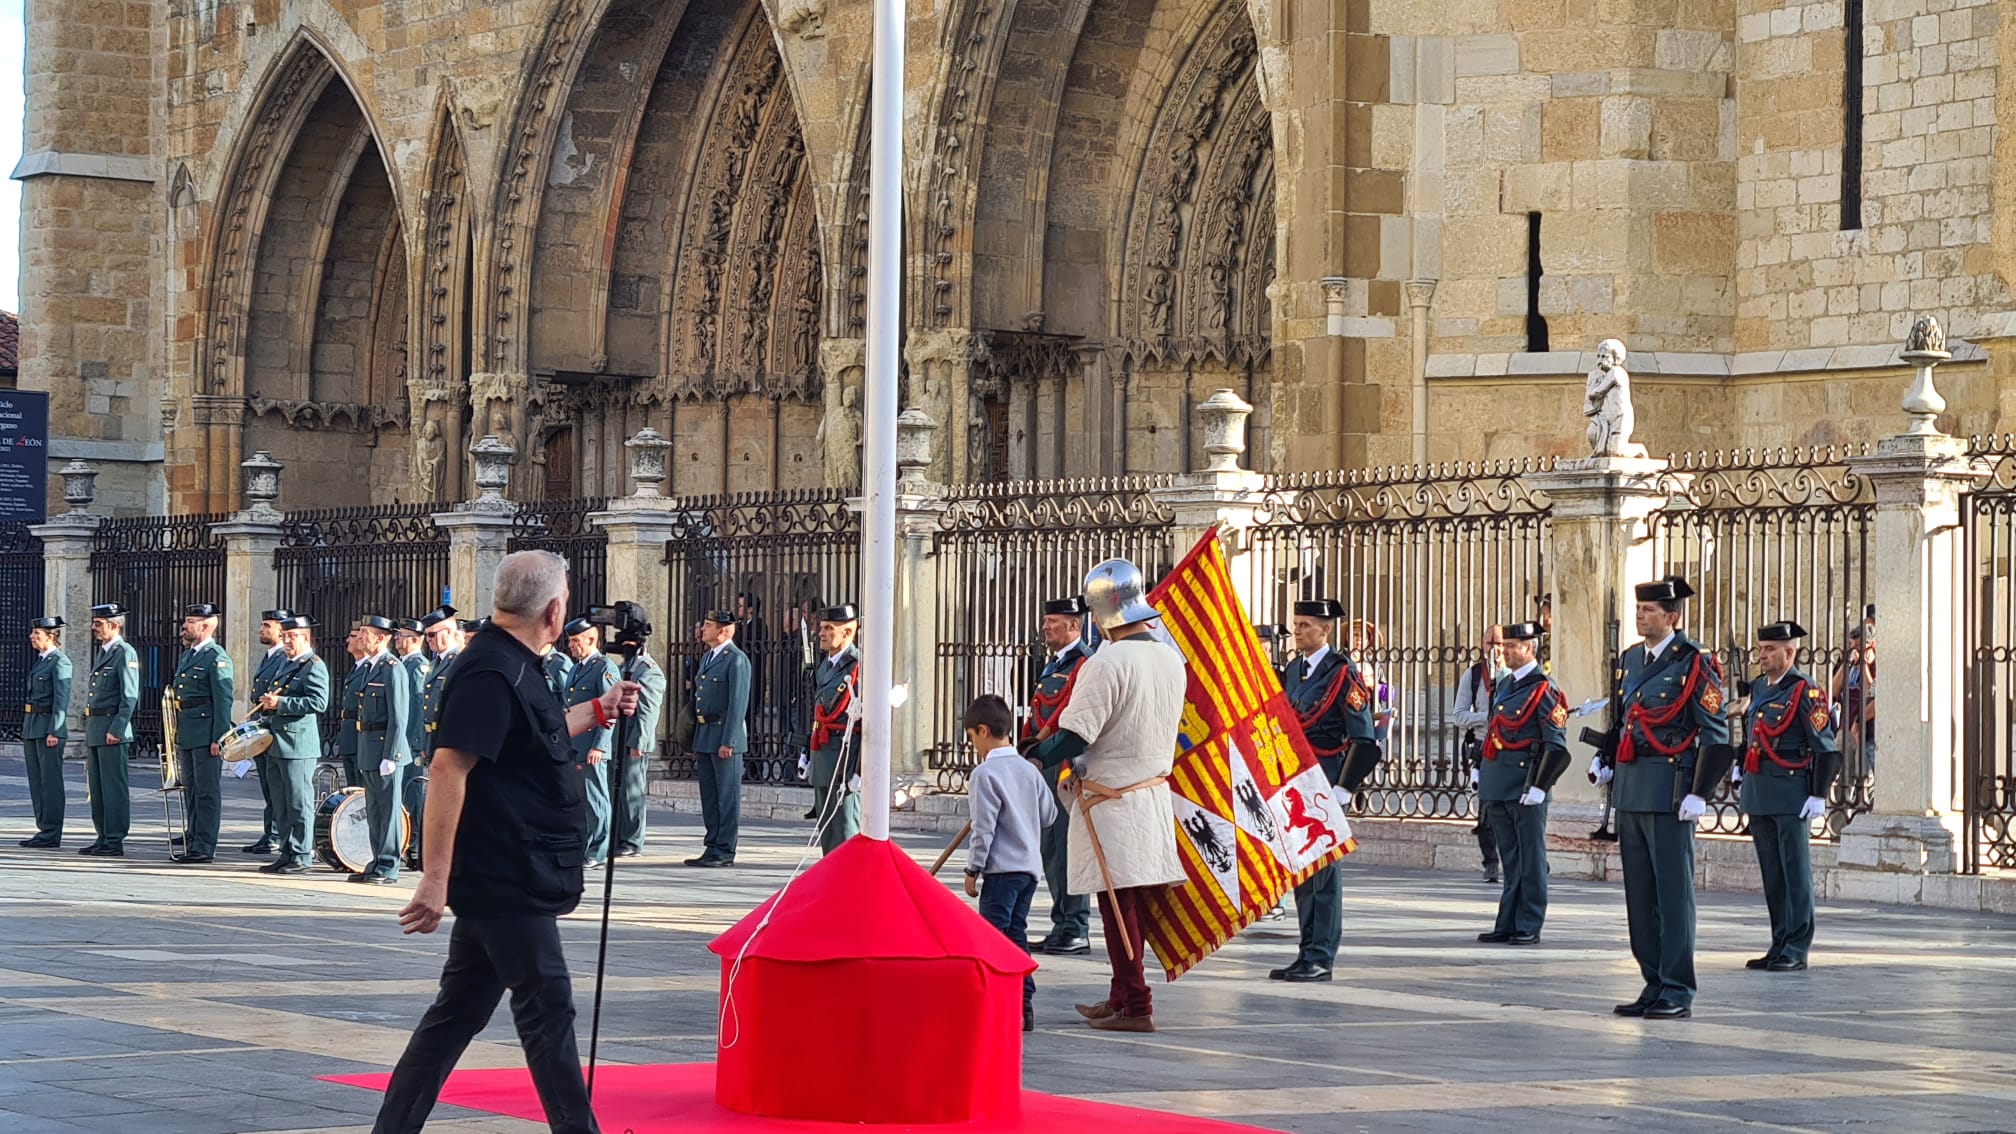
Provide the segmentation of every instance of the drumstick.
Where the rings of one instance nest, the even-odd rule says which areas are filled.
[[[931,868],[930,873],[935,876],[939,871],[966,840],[972,829],[971,820],[964,824],[955,837],[945,848],[938,857]]]

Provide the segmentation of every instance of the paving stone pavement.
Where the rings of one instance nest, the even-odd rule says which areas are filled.
[[[1036,1089],[1306,1132],[1882,1130],[1889,1134],[2016,1131],[2016,918],[1848,904],[1823,905],[1813,970],[1774,977],[1742,970],[1766,938],[1761,900],[1744,895],[1701,895],[1701,995],[1694,1020],[1651,1025],[1612,1017],[1608,1006],[1637,993],[1618,888],[1600,883],[1558,883],[1543,945],[1526,951],[1476,945],[1473,933],[1488,926],[1496,888],[1457,876],[1347,866],[1345,953],[1336,983],[1285,987],[1263,973],[1293,957],[1293,921],[1261,923],[1180,983],[1158,988],[1158,1034],[1114,1037],[1084,1029],[1069,1005],[1101,995],[1103,966],[1095,957],[1048,959],[1038,977],[1038,1032],[1026,1043],[1024,1083]],[[316,1081],[315,1075],[388,1069],[431,997],[448,936],[401,937],[393,917],[411,887],[353,887],[334,874],[264,877],[236,848],[255,837],[259,806],[255,780],[227,785],[225,860],[203,869],[168,865],[158,797],[136,789],[129,858],[94,861],[72,853],[90,839],[80,766],[69,764],[71,820],[62,852],[16,849],[30,830],[22,764],[0,758],[0,1133],[224,1134],[367,1131],[377,1095]],[[621,866],[603,1033],[604,1057],[622,1063],[706,1060],[714,1053],[716,963],[704,943],[785,880],[803,835],[787,825],[750,825],[737,870],[701,872],[676,865],[699,845],[692,820],[659,814],[646,857]],[[591,908],[563,922],[585,1033],[596,929]],[[509,1066],[521,1063],[506,1009],[499,1011],[462,1066]],[[442,1107],[429,1130],[511,1133],[543,1126]],[[921,858],[940,846],[935,836],[901,840]]]

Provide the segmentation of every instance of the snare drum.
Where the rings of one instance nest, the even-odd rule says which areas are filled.
[[[248,720],[233,726],[218,742],[220,757],[228,763],[236,763],[251,759],[265,752],[273,742],[273,734],[261,720]]]
[[[351,787],[328,795],[317,810],[314,834],[315,855],[336,872],[359,873],[370,870],[377,858],[371,843],[365,792],[362,787]],[[400,842],[403,848],[410,838],[412,825],[406,809],[402,806]]]

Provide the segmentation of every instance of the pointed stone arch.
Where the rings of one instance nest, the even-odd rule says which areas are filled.
[[[423,202],[424,223],[415,252],[420,268],[409,341],[414,344],[406,391],[413,428],[412,474],[416,499],[455,500],[464,498],[464,459],[469,373],[474,359],[470,313],[475,203],[471,190],[468,159],[452,95],[442,96],[428,149],[433,161]]]

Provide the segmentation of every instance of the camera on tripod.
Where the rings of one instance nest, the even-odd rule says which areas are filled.
[[[607,629],[605,648],[608,652],[627,657],[641,652],[653,631],[644,608],[639,604],[629,601],[619,601],[611,605],[588,607],[584,617],[591,624]]]

